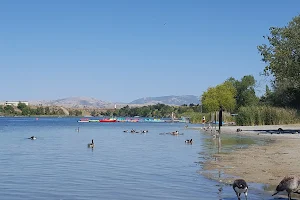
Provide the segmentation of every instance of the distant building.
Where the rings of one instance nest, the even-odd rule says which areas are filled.
[[[18,106],[19,103],[23,103],[28,106],[29,105],[28,101],[6,101],[4,105]]]

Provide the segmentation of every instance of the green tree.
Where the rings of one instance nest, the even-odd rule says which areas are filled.
[[[15,114],[15,112],[14,108],[10,105],[6,105],[5,107],[4,105],[4,110],[5,114]]]
[[[24,103],[19,102],[17,108],[21,110],[22,112],[24,108],[28,108],[28,106]]]
[[[22,115],[26,115],[24,116],[29,115],[31,114],[31,109],[27,106],[23,108],[22,111]]]
[[[47,107],[45,107],[45,115],[50,115],[51,113],[50,109],[47,105]]]
[[[204,108],[206,112],[211,112],[216,111],[218,110],[220,105],[222,105],[224,109],[228,111],[232,111],[235,108],[236,104],[235,96],[236,94],[236,90],[231,81],[225,81],[225,82],[215,87],[208,88],[208,90],[207,91],[203,93],[201,101]]]
[[[17,108],[21,110],[23,112],[20,114],[27,116],[25,115],[29,115],[33,112],[31,112],[31,108],[24,103],[19,102]]]
[[[282,27],[270,27],[270,35],[264,36],[268,40],[268,44],[263,44],[257,47],[262,56],[262,59],[266,64],[264,71],[265,76],[271,75],[274,77],[273,84],[274,88],[275,95],[281,96],[282,93],[286,93],[286,97],[281,103],[287,106],[299,107],[300,95],[300,81],[299,77],[300,73],[300,14],[291,20],[286,26]]]
[[[232,77],[227,80],[232,83],[236,90],[236,95],[235,97],[236,101],[236,105],[237,109],[242,106],[248,106],[257,105],[259,100],[255,93],[255,86],[256,82],[254,77],[251,75],[246,75],[248,76],[244,76],[240,81],[233,78]]]
[[[300,94],[299,89],[285,86],[281,83],[276,83],[276,85],[273,85],[273,91],[271,92],[263,99],[261,100],[265,100],[265,103],[273,106],[282,107],[290,107],[299,109],[300,108],[299,106]]]
[[[42,106],[38,106],[40,107],[37,107],[36,112],[37,115],[44,115],[45,113],[45,111],[43,107]]]

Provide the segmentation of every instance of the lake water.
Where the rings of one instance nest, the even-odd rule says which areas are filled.
[[[231,187],[203,177],[199,172],[201,165],[205,158],[205,152],[214,150],[214,146],[208,142],[208,136],[196,130],[185,129],[183,123],[77,123],[77,118],[34,118],[16,118],[0,118],[0,199],[11,200],[87,200],[105,199],[118,200],[165,200],[169,199],[180,200],[225,199],[237,199]],[[257,188],[249,191],[249,199],[273,199],[261,189]],[[148,130],[148,134],[124,133],[123,130],[132,130]],[[185,134],[180,136],[162,135],[159,133],[177,131]],[[93,138],[96,145],[94,149],[86,148]],[[185,140],[192,138],[194,142],[192,145],[185,144]],[[37,140],[26,139],[32,135],[36,136]],[[80,126],[80,132],[74,131]]]

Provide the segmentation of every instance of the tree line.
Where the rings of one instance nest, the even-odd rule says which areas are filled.
[[[0,115],[11,116],[21,115],[22,116],[44,116],[42,115],[51,116],[64,116],[65,114],[63,110],[61,108],[57,107],[53,107],[45,106],[47,107],[39,106],[37,107],[33,106],[29,106],[25,104],[20,102],[17,107],[16,107],[9,105],[0,105]],[[80,116],[82,115],[82,111],[78,110],[70,110],[69,113],[70,116]]]
[[[138,116],[142,117],[161,118],[171,118],[173,112],[173,116],[178,118],[182,117],[182,115],[188,112],[199,112],[201,109],[201,105],[197,104],[193,104],[177,106],[172,106],[159,103],[155,105],[150,105],[139,107],[132,107],[128,106],[128,105],[119,109],[103,111],[99,112],[93,111],[91,113],[92,116],[110,116],[131,117]]]

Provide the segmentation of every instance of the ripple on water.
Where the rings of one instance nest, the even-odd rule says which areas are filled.
[[[207,137],[196,130],[189,130],[184,128],[185,124],[149,123],[115,123],[111,124],[91,123],[77,123],[77,119],[71,118],[62,118],[58,119],[44,118],[37,120],[30,118],[1,118],[0,125],[5,128],[0,128],[0,195],[2,199],[17,200],[29,199],[34,200],[51,200],[55,199],[70,200],[94,200],[98,199],[135,200],[160,200],[171,199],[175,200],[228,199],[236,199],[235,195],[229,185],[221,185],[198,174],[197,171],[201,168],[201,164],[196,164],[204,161],[208,152],[215,152],[215,145],[206,141]],[[144,130],[149,130],[148,134],[137,134],[126,133],[122,131],[131,129]],[[185,134],[180,136],[158,135],[163,132],[169,132],[176,130]],[[91,149],[86,147],[93,138],[95,142],[95,148]],[[187,145],[183,142],[191,137],[194,141],[193,145]],[[261,199],[262,195],[250,194],[251,199]],[[25,139],[33,135],[37,136],[37,140],[33,141]],[[80,126],[80,132],[73,131]],[[218,191],[222,186],[222,192]]]

